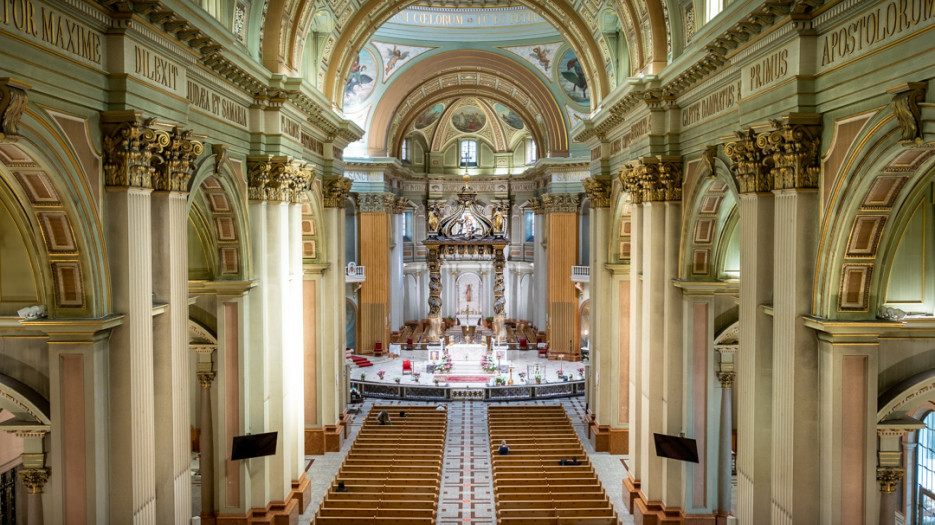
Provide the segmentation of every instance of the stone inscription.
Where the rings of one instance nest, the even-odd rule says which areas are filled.
[[[179,90],[179,78],[180,70],[178,66],[172,62],[138,45],[134,45],[134,73],[159,85],[175,91]]]
[[[633,124],[625,134],[615,140],[611,144],[611,156],[615,155],[628,148],[633,141],[651,132],[651,124],[650,117],[646,116]]]
[[[736,84],[731,84],[707,96],[682,110],[682,126],[687,127],[700,122],[710,117],[720,113],[734,106],[740,97],[741,83],[737,82]]]
[[[187,98],[192,105],[208,113],[232,123],[243,127],[247,127],[247,109],[242,105],[190,80],[187,83]]]
[[[0,0],[0,24],[31,39],[98,65],[102,64],[102,40],[101,35],[72,19],[50,8],[32,0]]]
[[[301,142],[304,148],[315,152],[321,155],[323,155],[324,150],[323,143],[316,139],[311,135],[303,130],[301,134]]]
[[[296,139],[300,139],[301,136],[300,131],[300,127],[299,123],[281,114],[281,127],[283,133]]]
[[[789,71],[789,62],[788,64],[789,53],[789,49],[783,49],[767,56],[751,66],[747,70],[749,81],[749,90],[753,92],[786,77]]]
[[[870,49],[899,35],[930,21],[935,13],[935,0],[891,0],[824,35],[821,46],[821,67],[828,66],[848,59],[866,50]]]
[[[424,12],[412,10],[404,10],[393,16],[391,22],[432,27],[455,27],[459,26],[476,27],[499,26],[510,26],[541,23],[543,19],[533,12],[527,11],[504,13],[495,13],[474,15],[470,14],[455,14],[432,12]]]

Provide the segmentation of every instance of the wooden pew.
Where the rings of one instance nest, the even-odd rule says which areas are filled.
[[[491,462],[498,523],[512,525],[602,525],[619,523],[617,516],[563,408],[558,405],[539,405],[535,406],[493,406],[488,408],[488,429],[490,440]],[[510,449],[507,455],[499,455],[498,450],[501,440],[506,440]],[[559,460],[579,460],[579,465],[561,465]]]
[[[442,473],[445,436],[447,428],[447,413],[428,406],[377,406],[372,408],[315,515],[314,523],[323,525],[361,523],[429,525],[435,523]],[[378,425],[376,415],[384,409],[390,414],[392,425]],[[397,416],[401,410],[406,412],[406,418]],[[344,490],[339,492],[339,482]]]

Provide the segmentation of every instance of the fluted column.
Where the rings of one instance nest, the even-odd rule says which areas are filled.
[[[660,157],[659,168],[659,184],[663,187],[664,209],[664,251],[662,287],[657,293],[661,294],[664,302],[664,315],[662,319],[662,328],[664,345],[662,365],[662,390],[663,432],[669,435],[678,435],[683,429],[683,386],[686,382],[684,373],[683,321],[684,303],[681,290],[672,284],[679,276],[682,206],[681,200],[682,168],[681,157]],[[686,470],[677,461],[664,461],[663,466],[663,501],[667,508],[682,507],[685,474]]]
[[[151,156],[162,147],[161,132],[145,127],[141,115],[134,113],[104,114],[104,170],[107,187],[105,202],[108,258],[114,311],[125,315],[124,323],[113,330],[110,348],[119,350],[109,352],[109,382],[110,420],[119,424],[111,424],[110,449],[110,520],[115,523],[140,524],[157,523],[154,409],[152,226],[151,198],[154,169],[150,164]]]
[[[737,497],[737,517],[741,524],[769,523],[770,517],[772,416],[772,319],[760,306],[773,303],[773,241],[772,236],[774,217],[774,198],[771,192],[772,185],[763,165],[765,155],[757,145],[756,135],[751,129],[738,134],[738,140],[725,146],[725,154],[730,158],[739,190],[741,265],[742,285],[740,289],[739,322],[742,328],[739,336],[740,348],[736,371],[736,382],[738,394]]]
[[[638,199],[636,186],[629,186],[631,202],[631,223],[630,298],[631,315],[629,325],[630,338],[629,359],[629,415],[631,423],[628,438],[628,446],[630,455],[629,472],[631,479],[627,480],[627,489],[630,493],[628,507],[631,513],[635,510],[630,503],[638,491],[644,467],[639,453],[646,433],[635,429],[637,423],[642,422],[642,404],[641,400],[642,382],[642,364],[643,290],[642,270],[643,266],[643,207]],[[625,179],[627,172],[620,176]]]
[[[152,199],[152,242],[157,249],[153,249],[153,290],[155,302],[169,305],[166,314],[153,318],[153,333],[155,416],[162,430],[156,434],[156,455],[167,459],[156,462],[156,485],[157,519],[159,523],[182,525],[189,523],[191,505],[190,410],[188,345],[188,313],[187,190],[195,160],[203,150],[202,143],[192,139],[191,133],[175,128],[166,134],[168,141],[162,152],[162,162],[156,166]]]
[[[404,288],[405,284],[403,272],[403,236],[405,224],[404,214],[408,207],[408,202],[403,199],[395,199],[391,205],[392,213],[392,242],[389,257],[390,268],[389,273],[390,306],[389,310],[390,322],[390,330],[396,330],[400,328],[405,320],[403,316],[404,312]]]
[[[546,217],[541,201],[536,198],[531,206],[534,213],[534,258],[535,272],[533,276],[533,303],[534,307],[533,318],[535,324],[539,331],[547,330],[548,316],[546,305],[547,295],[547,279],[548,261],[546,247],[549,241],[546,237]]]

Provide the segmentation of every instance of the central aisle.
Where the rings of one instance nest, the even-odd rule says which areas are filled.
[[[448,412],[448,427],[438,514],[438,525],[471,524],[492,525],[496,524],[490,458],[488,454],[487,413],[488,404],[480,402],[452,402],[446,404]],[[607,493],[610,497],[624,525],[633,524],[633,519],[622,504],[622,480],[628,475],[620,460],[626,457],[594,452],[586,435],[583,398],[568,398],[559,400],[542,400],[532,404],[559,404],[563,405]],[[363,420],[375,401],[368,399],[360,405],[360,413],[351,414],[349,435],[339,452],[305,457],[310,463],[307,474],[311,482],[310,504],[306,513],[300,516],[299,525],[309,524],[324,497],[325,493],[357,435]],[[381,405],[421,404],[413,401],[391,401],[376,400]]]

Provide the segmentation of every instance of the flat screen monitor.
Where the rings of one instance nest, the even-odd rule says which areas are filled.
[[[654,437],[657,456],[695,463],[698,463],[699,459],[697,450],[696,439],[654,433]]]
[[[265,456],[274,455],[276,451],[278,432],[267,433],[238,436],[233,437],[231,459],[234,460],[239,460]]]

